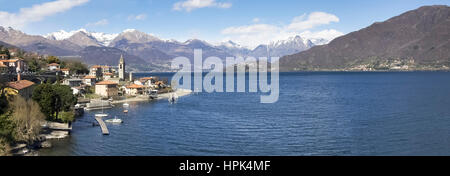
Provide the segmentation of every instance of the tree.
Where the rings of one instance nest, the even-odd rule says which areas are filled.
[[[56,114],[55,117],[58,117],[59,112],[66,111],[70,111],[72,106],[73,106],[77,103],[77,99],[73,94],[73,92],[69,86],[63,85],[53,85],[55,91],[56,97],[55,106],[55,110]]]
[[[35,58],[31,59],[28,63],[29,70],[32,72],[39,72],[41,70],[41,66],[39,62],[38,63],[37,59],[33,59]]]
[[[45,84],[41,84],[35,87],[35,88],[32,95],[32,99],[38,103],[40,105],[41,111],[48,119],[48,120],[52,120],[54,116],[55,112],[55,98],[56,96],[54,92],[52,84],[46,83]]]
[[[67,61],[66,66],[68,68],[73,72],[71,73],[80,74],[88,74],[89,72],[89,70],[86,65],[79,61]]]
[[[30,143],[34,142],[37,139],[41,129],[41,123],[45,118],[44,114],[40,111],[40,107],[35,101],[31,100],[27,100],[20,96],[14,96],[11,103],[11,107],[13,111],[12,118],[15,128],[13,135],[15,140]]]
[[[7,48],[3,48],[3,46],[1,46],[0,49],[0,54],[6,54],[8,59],[10,59],[11,55],[8,49]]]
[[[60,61],[56,56],[48,56],[47,59],[47,63],[49,64],[54,63],[58,63],[59,65]]]
[[[65,85],[60,85],[58,84],[54,85],[46,83],[39,85],[34,89],[32,99],[36,101],[40,106],[42,111],[48,118],[48,120],[54,121],[58,120],[59,114],[60,112],[69,111],[71,110],[71,107],[77,103],[77,98],[74,96],[70,87]]]
[[[4,91],[3,91],[6,86],[2,83],[0,83],[0,115],[6,112],[8,107],[8,101],[6,96],[6,92]]]

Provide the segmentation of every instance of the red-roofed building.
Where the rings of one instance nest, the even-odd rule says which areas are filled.
[[[70,69],[68,68],[64,68],[60,70],[62,71],[62,73],[66,76],[70,76]]]
[[[118,96],[118,90],[117,83],[110,81],[103,81],[96,83],[95,88],[95,93],[104,97],[111,97]]]
[[[83,79],[84,84],[91,86],[94,86],[96,83],[96,76],[88,75],[87,77],[86,75]]]
[[[35,83],[31,81],[25,80],[21,80],[20,76],[20,72],[18,75],[18,80],[13,82],[9,82],[7,83],[7,87],[3,90],[5,90],[7,95],[20,95],[25,98],[31,98]]]
[[[131,95],[136,95],[143,94],[144,92],[145,86],[142,85],[132,84],[128,86],[127,85],[125,90],[126,94]]]
[[[13,58],[15,59],[0,60],[0,65],[6,66],[6,71],[9,72],[15,72],[19,71],[22,72],[27,70],[26,64],[25,63],[22,59],[18,58]]]
[[[112,73],[106,72],[108,73],[103,73],[103,79],[105,80],[109,80],[107,79],[113,78],[114,74]]]
[[[95,65],[90,68],[90,72],[89,75],[94,76],[95,76],[100,79],[101,78],[103,73],[102,72],[102,66],[98,65]]]
[[[56,63],[52,63],[47,65],[48,66],[48,70],[52,71],[56,71],[60,70],[60,65]]]

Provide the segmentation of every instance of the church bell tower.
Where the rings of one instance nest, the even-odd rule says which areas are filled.
[[[119,76],[120,80],[125,80],[125,62],[122,54],[119,61],[118,69],[119,67]]]

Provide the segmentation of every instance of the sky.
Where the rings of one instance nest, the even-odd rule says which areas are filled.
[[[172,39],[183,41],[194,38],[208,41],[214,43],[231,40],[249,48],[272,41],[282,40],[299,35],[305,38],[320,38],[331,39],[368,26],[375,22],[380,22],[425,5],[450,5],[450,0],[379,0],[375,1],[347,0],[280,0],[274,1],[260,0],[148,0],[34,0],[0,0],[0,26],[15,28],[29,34],[42,35],[60,30],[71,31],[83,28],[93,32],[119,33],[127,29],[134,29],[157,36],[162,39]]]

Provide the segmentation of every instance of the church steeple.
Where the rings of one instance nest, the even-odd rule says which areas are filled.
[[[119,63],[126,63],[124,61],[123,54],[121,54],[120,58]]]
[[[119,76],[120,80],[125,80],[125,61],[122,54],[121,55],[119,61],[119,66],[118,64],[119,70]]]

